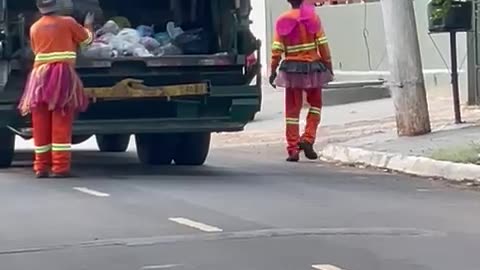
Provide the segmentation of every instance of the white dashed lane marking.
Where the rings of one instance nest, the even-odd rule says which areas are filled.
[[[149,270],[164,269],[168,269],[175,268],[181,266],[180,264],[170,264],[168,265],[153,265],[145,266],[140,269],[145,270]]]
[[[99,197],[110,197],[110,194],[101,192],[95,190],[89,189],[85,187],[74,187],[73,189],[80,192],[94,196]]]
[[[202,223],[185,218],[180,217],[177,217],[173,218],[169,218],[170,221],[187,226],[206,232],[222,232],[223,230],[217,227],[216,227]]]
[[[318,264],[316,265],[312,265],[312,268],[318,270],[345,270],[343,269],[342,269],[333,265],[325,264]]]

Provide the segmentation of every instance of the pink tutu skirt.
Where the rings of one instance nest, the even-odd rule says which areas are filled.
[[[279,69],[280,70],[275,82],[277,86],[285,88],[301,88],[305,89],[314,88],[322,88],[326,84],[332,81],[333,77],[330,71],[320,62],[309,62],[287,61],[283,61]]]
[[[277,86],[285,88],[301,88],[305,89],[318,88],[323,88],[323,86],[332,80],[332,76],[329,71],[323,72],[314,72],[306,74],[298,73],[289,73],[284,71],[280,71],[277,78],[275,82]]]
[[[22,116],[31,113],[31,110],[40,104],[47,104],[50,110],[66,110],[80,112],[87,110],[89,101],[87,96],[84,92],[83,84],[76,72],[74,67],[71,64],[58,62],[42,65],[34,68],[28,78],[24,92],[18,107]]]

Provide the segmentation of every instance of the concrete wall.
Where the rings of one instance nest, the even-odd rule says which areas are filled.
[[[371,3],[367,4],[356,4],[332,6],[325,6],[317,9],[325,27],[329,40],[337,76],[337,79],[344,80],[366,79],[371,78],[386,77],[388,68],[386,53],[383,23],[380,3]],[[427,86],[430,94],[440,93],[449,94],[450,80],[447,68],[442,58],[450,65],[449,39],[447,34],[428,35],[428,27],[426,10],[427,0],[415,0],[415,5],[419,38],[423,65],[425,70]],[[252,0],[254,10],[252,17],[254,24],[253,28],[259,38],[261,37],[267,50],[267,54],[263,60],[264,65],[267,66],[270,48],[273,25],[275,20],[281,13],[289,8],[287,0],[265,0],[266,4],[261,0]],[[462,99],[466,100],[466,34],[459,34],[458,41],[458,59],[461,70],[460,78],[462,93]],[[261,20],[265,20],[266,31],[262,31],[263,24]],[[431,38],[435,41],[440,51],[438,53]],[[263,19],[261,15],[264,7],[265,11]],[[368,51],[366,42],[368,42]]]

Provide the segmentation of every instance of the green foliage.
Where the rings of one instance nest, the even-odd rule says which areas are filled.
[[[431,158],[438,160],[455,162],[459,163],[463,163],[480,164],[480,144],[472,142],[466,145],[460,145],[453,147],[438,149],[432,153]]]
[[[443,19],[448,13],[452,5],[452,0],[432,0],[432,6],[433,8],[430,20],[437,21]]]

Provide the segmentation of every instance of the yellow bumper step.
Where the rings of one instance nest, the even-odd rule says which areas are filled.
[[[90,98],[97,99],[118,99],[141,98],[166,97],[167,98],[182,96],[189,96],[204,95],[208,93],[208,84],[206,83],[187,84],[177,85],[160,86],[152,87],[144,85],[142,80],[126,79],[121,81],[112,87],[85,88],[85,91]]]

